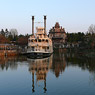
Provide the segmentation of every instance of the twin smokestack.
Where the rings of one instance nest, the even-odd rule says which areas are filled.
[[[32,33],[34,36],[34,16],[32,16]],[[44,16],[44,29],[46,35],[46,16]]]
[[[34,16],[32,16],[32,33],[34,36]]]

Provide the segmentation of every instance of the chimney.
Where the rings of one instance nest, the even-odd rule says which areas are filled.
[[[34,16],[32,16],[32,33],[34,36]]]
[[[46,16],[44,16],[44,29],[46,35]]]

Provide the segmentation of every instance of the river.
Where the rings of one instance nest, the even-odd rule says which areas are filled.
[[[10,57],[0,57],[0,95],[95,95],[95,57],[91,58],[90,58],[76,54],[78,53],[73,53],[65,52],[62,50],[57,50],[53,55],[48,58],[40,59],[30,59],[24,56]]]

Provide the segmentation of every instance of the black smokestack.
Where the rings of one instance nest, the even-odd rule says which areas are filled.
[[[44,16],[44,29],[46,35],[46,16]]]
[[[34,36],[34,16],[32,16],[32,33]]]

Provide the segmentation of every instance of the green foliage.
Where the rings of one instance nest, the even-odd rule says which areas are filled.
[[[67,33],[67,42],[74,43],[76,43],[80,41],[84,42],[84,40],[85,36],[84,38],[85,34],[83,33],[80,32],[76,33]]]
[[[0,33],[1,31],[1,35],[5,36],[5,33],[3,29],[1,29]]]

